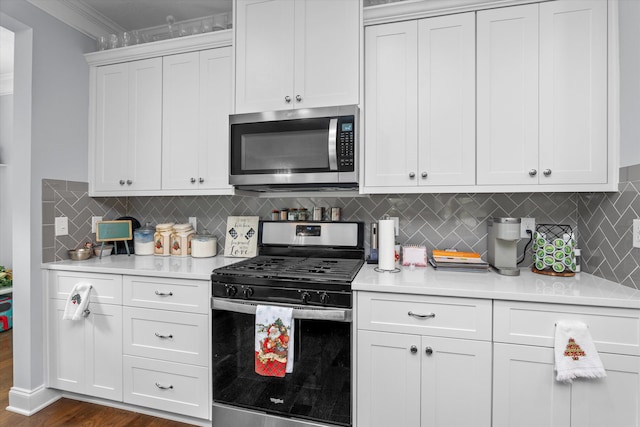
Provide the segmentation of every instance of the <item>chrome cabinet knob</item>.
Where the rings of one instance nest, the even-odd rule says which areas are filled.
[[[204,180],[201,176],[198,181],[200,182],[198,183],[203,183],[204,181]]]
[[[191,177],[190,181],[191,183],[195,183],[196,181],[197,180],[193,177]]]
[[[533,177],[537,175],[537,171],[536,169],[532,169],[529,171],[529,175],[532,177]]]
[[[425,349],[425,353],[430,356],[431,355],[433,354],[433,349],[430,347],[426,347]]]
[[[409,177],[413,179],[414,177],[415,179],[415,174],[416,176],[415,172],[410,172],[409,175]]]
[[[126,181],[127,185],[132,185],[132,180],[128,180]]]
[[[291,101],[291,97],[289,96],[285,96],[284,100],[285,100],[286,103],[290,103]]]
[[[412,354],[416,354],[418,350],[417,348],[418,347],[414,345],[410,347],[410,351]]]
[[[422,172],[421,175],[422,178],[426,178],[428,177],[428,173],[426,172]]]
[[[119,183],[120,185],[124,185],[125,183],[125,181],[124,180],[120,180]]]
[[[545,169],[543,172],[543,174],[547,177],[551,175],[552,171],[549,169]]]
[[[297,102],[301,102],[302,101],[302,97],[300,95],[296,95],[296,100]]]

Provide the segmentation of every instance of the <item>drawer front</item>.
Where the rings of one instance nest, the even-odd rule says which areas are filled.
[[[124,304],[133,306],[169,310],[186,311],[192,313],[200,313],[205,314],[209,312],[210,281],[200,280],[171,279],[137,276],[124,276],[123,288],[124,298]]]
[[[426,335],[491,341],[492,331],[492,301],[479,299],[442,297],[414,295],[400,295],[384,293],[358,292],[357,303],[357,309],[358,329],[365,329],[389,332],[412,333]]]
[[[89,283],[93,286],[90,295],[90,302],[95,303],[118,304],[122,303],[122,275],[56,271],[49,271],[49,297],[52,299],[67,299],[74,286],[78,283]]]
[[[207,315],[127,307],[126,305],[123,309],[123,352],[126,354],[204,366],[208,366],[209,334],[209,319]]]
[[[204,419],[210,419],[209,368],[135,357],[124,355],[123,360],[124,370],[124,402]]]
[[[600,307],[502,301],[496,301],[494,307],[494,341],[499,342],[554,347],[555,325],[558,320],[576,320],[584,322],[588,327],[598,351],[634,355],[640,355],[640,310],[617,308]]]

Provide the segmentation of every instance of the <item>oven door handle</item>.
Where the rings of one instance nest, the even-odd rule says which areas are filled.
[[[264,304],[265,305],[276,305],[293,308],[293,318],[305,320],[323,320],[352,323],[352,309],[317,308],[300,305]],[[258,304],[254,302],[234,301],[212,297],[211,301],[213,310],[218,310],[249,314],[255,314]]]

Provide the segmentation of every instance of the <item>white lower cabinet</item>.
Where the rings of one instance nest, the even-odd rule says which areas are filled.
[[[122,401],[122,330],[121,275],[99,275],[59,272],[50,272],[48,279],[48,318],[46,335],[47,347],[47,387],[118,401]],[[74,284],[80,282],[91,283],[94,287],[91,292],[88,315],[79,320],[63,320],[67,296]],[[115,296],[115,303],[109,304],[95,302],[105,295],[110,298]]]
[[[493,427],[544,426],[593,426],[640,427],[640,314],[637,310],[496,301],[494,315]],[[587,324],[607,374],[603,379],[576,379],[572,384],[560,383],[555,380],[553,340],[556,322],[560,320],[579,320]]]
[[[358,292],[358,309],[356,379],[357,383],[356,420],[358,426],[470,426],[491,426],[491,341],[483,338],[490,337],[491,313],[491,302],[464,298],[423,297],[414,295],[399,296],[390,294]],[[433,336],[420,334],[415,331],[433,332]],[[444,337],[439,335],[453,335],[457,338]],[[477,339],[459,338],[466,335]]]
[[[123,285],[124,290],[123,327],[124,402],[204,419],[210,418],[210,333],[208,307],[203,301],[208,301],[210,292],[209,282],[205,280],[193,280],[124,276]]]
[[[210,294],[209,281],[106,274],[83,273],[62,271],[48,271],[46,275],[47,311],[46,347],[47,351],[46,386],[65,391],[127,403],[202,419],[210,419],[211,386],[210,375],[210,320],[208,303]],[[80,321],[63,320],[67,298],[74,285],[81,282],[91,283],[89,314]]]

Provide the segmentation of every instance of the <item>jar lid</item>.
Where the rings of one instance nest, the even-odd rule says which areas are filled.
[[[171,229],[174,225],[174,223],[165,223],[161,224],[158,224],[156,227],[157,230],[166,230]]]
[[[189,223],[185,223],[181,224],[176,224],[173,226],[174,230],[179,231],[185,231],[191,229],[193,229],[192,225]]]
[[[136,231],[142,233],[151,233],[155,232],[156,228],[148,222],[143,226],[133,231]]]
[[[201,242],[216,241],[217,241],[217,239],[214,235],[208,234],[197,234],[193,236],[193,240],[196,240]]]

